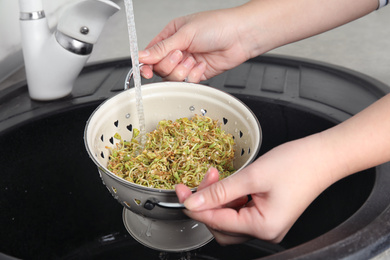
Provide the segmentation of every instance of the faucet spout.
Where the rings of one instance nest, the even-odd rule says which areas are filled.
[[[30,97],[36,100],[50,100],[62,98],[70,94],[75,80],[81,71],[91,54],[93,47],[101,33],[108,18],[118,11],[120,7],[114,3],[108,0],[87,0],[73,4],[66,11],[60,18],[55,32],[51,33],[49,28],[41,0],[19,0],[20,10],[20,18],[22,41],[22,45],[26,71],[27,81]]]

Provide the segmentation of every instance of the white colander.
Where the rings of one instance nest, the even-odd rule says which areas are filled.
[[[93,162],[97,165],[100,176],[110,193],[124,206],[123,215],[123,221],[126,228],[134,239],[146,246],[158,250],[173,252],[193,250],[206,244],[214,238],[205,225],[190,219],[181,211],[182,204],[178,203],[178,199],[174,190],[162,190],[138,185],[127,181],[110,172],[106,167],[108,162],[110,151],[107,147],[114,147],[118,141],[112,137],[118,132],[125,141],[132,138],[134,128],[140,129],[136,106],[135,88],[125,91],[107,100],[96,109],[87,122],[84,135],[86,148]],[[196,114],[202,114],[220,122],[222,129],[234,136],[235,142],[235,150],[234,167],[239,171],[254,160],[260,148],[262,137],[260,125],[256,117],[247,106],[234,97],[222,91],[203,85],[180,82],[161,82],[141,86],[144,111],[146,132],[150,132],[156,128],[159,121],[164,120],[174,120],[185,117],[190,118]],[[131,77],[131,72],[128,76],[129,81]]]

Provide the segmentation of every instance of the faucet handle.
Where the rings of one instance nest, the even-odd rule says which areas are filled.
[[[79,2],[69,7],[58,21],[57,30],[63,34],[77,40],[92,44],[96,43],[99,36],[107,20],[121,8],[110,0],[87,0],[85,1]]]

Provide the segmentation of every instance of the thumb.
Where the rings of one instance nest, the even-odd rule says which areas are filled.
[[[241,171],[213,184],[198,191],[189,197],[184,203],[185,207],[189,210],[194,211],[199,211],[216,208],[249,194],[251,190],[251,186],[254,184],[245,176],[245,169]],[[214,167],[209,170],[213,170],[217,171]]]
[[[210,168],[206,174],[205,174],[204,178],[200,184],[197,189],[198,191],[218,181],[219,180],[219,176],[218,171],[214,168]],[[190,188],[183,184],[179,184],[175,186],[175,190],[181,204],[182,203],[193,194]]]
[[[141,63],[150,64],[155,64],[159,62],[164,58],[170,53],[175,50],[179,50],[181,51],[186,49],[185,42],[181,39],[179,34],[177,33],[163,40],[158,42],[149,48],[141,51],[139,53],[139,60]]]

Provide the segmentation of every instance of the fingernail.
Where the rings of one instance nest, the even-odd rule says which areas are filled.
[[[192,210],[196,210],[200,208],[205,202],[204,196],[203,195],[198,193],[197,195],[195,192],[195,194],[188,198],[184,203],[184,205],[187,209]]]
[[[211,167],[210,167],[205,174],[203,178],[203,179],[207,179],[211,171]]]
[[[144,51],[139,51],[139,58],[144,58],[149,56],[150,55],[150,51],[148,50],[142,50]]]
[[[140,68],[140,72],[141,76],[147,79],[150,79],[153,75],[153,73],[147,73],[149,74],[145,73],[144,68],[142,65]]]
[[[146,79],[150,79],[151,77],[151,76],[141,71],[140,73],[142,77]]]
[[[176,63],[180,61],[182,57],[182,52],[179,50],[175,50],[177,51],[174,51],[170,57],[170,61],[173,63]]]

